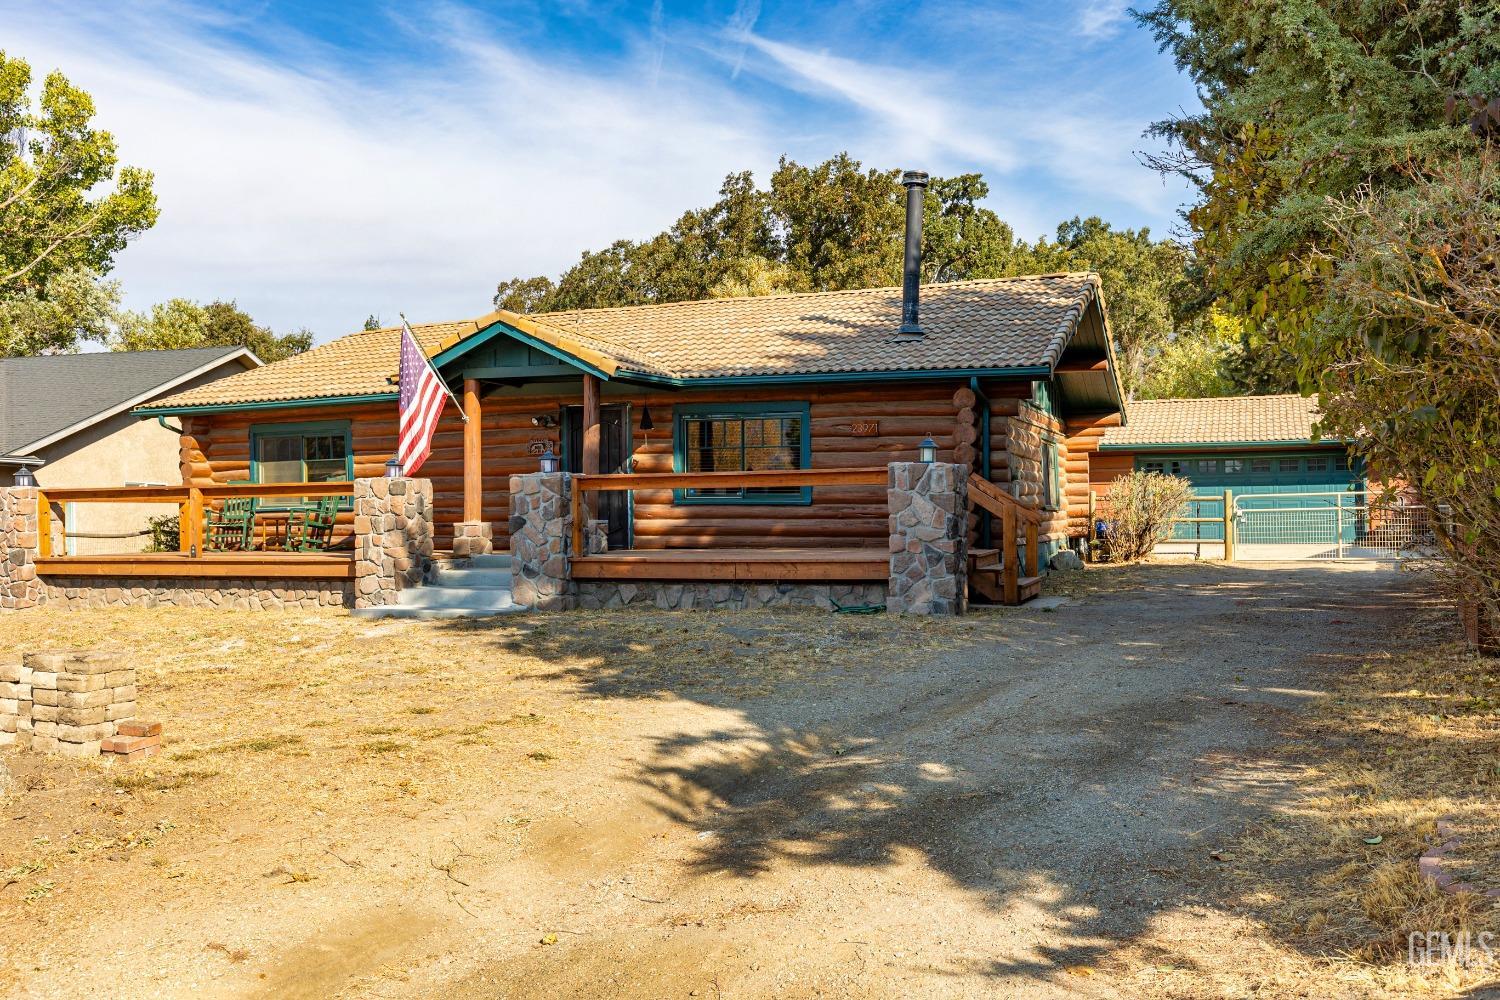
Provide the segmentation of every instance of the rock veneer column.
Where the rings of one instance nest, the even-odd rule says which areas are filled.
[[[889,613],[929,615],[961,615],[967,610],[967,466],[948,463],[892,463],[889,467],[888,496],[890,543],[890,568],[886,606]]]
[[[536,611],[572,610],[577,604],[577,589],[570,577],[568,564],[571,530],[571,475],[567,473],[538,473],[510,476],[510,548],[512,559],[512,595],[516,604]]]
[[[467,558],[472,556],[490,554],[493,550],[493,527],[490,522],[470,521],[455,523],[452,550],[454,558]]]
[[[34,487],[8,487],[0,490],[0,609],[26,609],[44,604],[47,592],[42,581],[38,579],[36,563],[39,553],[39,520],[37,511],[38,489]]]
[[[402,478],[356,479],[354,493],[355,609],[396,604],[401,590],[421,585],[430,571],[433,552],[433,522],[432,485],[430,479]]]
[[[30,652],[23,655],[23,670],[28,673],[31,700],[31,749],[75,756],[97,756],[103,740],[116,736],[118,723],[134,719],[136,712],[136,671],[124,663],[121,653],[95,650]]]

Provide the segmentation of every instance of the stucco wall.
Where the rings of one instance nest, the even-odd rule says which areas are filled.
[[[154,419],[143,420],[127,410],[39,451],[46,464],[33,470],[41,488],[88,487],[117,487],[132,483],[181,484],[178,432],[163,427]],[[70,533],[123,536],[110,538],[74,538],[72,550],[64,547],[61,504],[53,504],[53,552],[89,555],[143,551],[150,539],[144,532],[150,517],[177,513],[174,504],[73,504],[67,526]],[[245,369],[245,365],[235,360],[172,389],[180,392]]]

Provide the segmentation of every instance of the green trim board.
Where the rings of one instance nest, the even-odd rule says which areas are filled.
[[[689,420],[719,417],[768,419],[795,418],[800,421],[799,469],[811,468],[811,436],[810,403],[803,401],[767,401],[750,403],[722,403],[678,404],[673,407],[673,468],[678,473],[688,471],[686,453],[688,446],[685,424]],[[794,505],[808,505],[812,503],[812,487],[800,487],[778,493],[731,496],[695,496],[692,489],[673,489],[674,504],[683,505],[785,506]]]
[[[499,336],[507,336],[566,365],[608,381],[611,376],[594,366],[554,346],[527,334],[501,321],[497,321],[467,337],[433,357],[432,364],[440,371],[455,361],[488,344]]]
[[[143,406],[135,408],[133,412],[146,416],[270,410],[277,409],[294,409],[318,406],[353,405],[376,402],[399,403],[399,392],[325,397],[315,397],[228,404],[207,404],[173,407],[161,407]]]
[[[264,424],[252,424],[249,428],[250,483],[262,483],[259,454],[259,440],[265,437],[308,436],[327,436],[342,435],[344,443],[345,480],[354,480],[354,451],[352,441],[352,420],[338,420],[310,421]],[[293,503],[276,503],[261,501],[257,506],[258,510],[269,511],[286,510],[297,505]],[[344,510],[352,509],[353,497],[340,500],[339,509]],[[306,461],[304,457],[304,482]]]
[[[1324,448],[1339,448],[1351,443],[1352,439],[1329,438],[1317,440],[1299,439],[1260,441],[1201,441],[1186,443],[1102,443],[1097,450],[1123,452],[1149,452],[1172,451],[1196,452],[1227,450],[1305,448],[1311,449]]]

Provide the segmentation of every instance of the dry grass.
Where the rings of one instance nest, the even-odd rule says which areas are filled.
[[[1500,933],[1500,902],[1475,893],[1448,893],[1418,874],[1417,857],[1437,842],[1436,822],[1450,819],[1465,843],[1447,869],[1483,889],[1500,888],[1500,731],[1491,707],[1500,702],[1500,661],[1477,659],[1452,642],[1453,613],[1443,608],[1399,640],[1405,648],[1369,655],[1342,679],[1320,709],[1302,719],[1286,754],[1306,762],[1305,793],[1291,810],[1250,831],[1237,846],[1233,876],[1245,903],[1283,939],[1334,962],[1341,973],[1359,972],[1388,987],[1417,986],[1426,979],[1464,988],[1500,980],[1500,967],[1443,970],[1422,974],[1408,966],[1408,934],[1432,930],[1458,934]]]

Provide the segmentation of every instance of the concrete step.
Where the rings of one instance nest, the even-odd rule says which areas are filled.
[[[357,617],[371,619],[449,619],[493,616],[520,613],[526,610],[518,606],[512,605],[501,609],[469,608],[432,608],[426,607],[392,606],[358,609],[354,610],[350,613]]]
[[[471,588],[500,588],[509,589],[512,583],[512,571],[508,568],[471,568],[449,564],[441,564],[436,568],[434,585],[441,587],[453,586]]]
[[[512,556],[507,552],[472,556],[468,560],[468,568],[481,569],[509,569],[512,564]]]
[[[445,609],[472,609],[480,611],[496,611],[505,610],[514,606],[510,589],[494,587],[426,586],[402,591],[398,606],[410,608]]]

